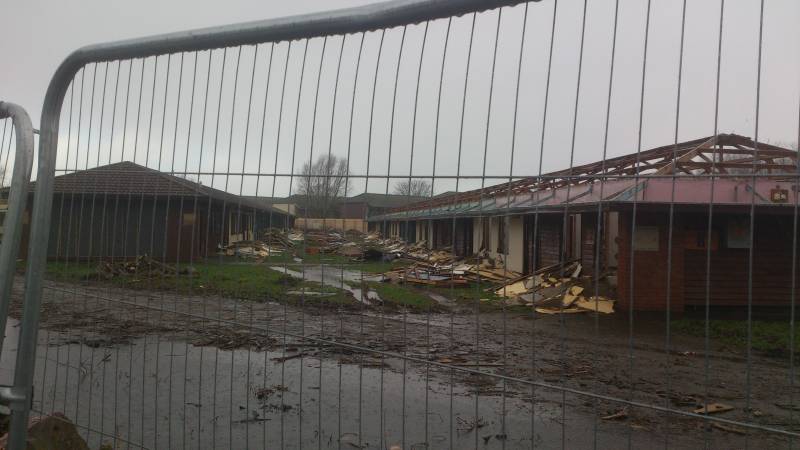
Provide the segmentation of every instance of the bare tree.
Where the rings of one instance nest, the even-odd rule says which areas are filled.
[[[308,217],[320,217],[331,216],[338,198],[346,195],[345,188],[345,183],[348,170],[348,163],[347,159],[325,154],[320,156],[312,163],[306,162],[301,171],[298,182],[298,194],[303,197],[301,201],[306,210]]]
[[[416,179],[410,180],[402,180],[396,183],[394,187],[394,194],[416,197],[426,197],[431,195],[432,189],[431,183],[426,180]]]

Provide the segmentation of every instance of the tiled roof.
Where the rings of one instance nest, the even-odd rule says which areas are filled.
[[[411,196],[403,194],[362,193],[358,195],[339,200],[343,203],[366,203],[370,206],[374,207],[393,208],[406,206],[421,201],[429,199],[431,197]]]
[[[251,207],[263,210],[270,210],[269,206],[252,200],[244,196],[240,196],[172,175],[142,166],[129,161],[125,161],[57,176],[54,179],[54,193],[93,194],[127,194],[151,196],[197,196],[208,197],[233,204]],[[31,182],[29,190],[34,191],[35,182]],[[275,212],[284,213],[276,209]]]

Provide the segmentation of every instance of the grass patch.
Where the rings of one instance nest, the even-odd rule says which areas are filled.
[[[77,262],[47,262],[46,275],[51,279],[58,281],[84,281],[96,274],[96,266],[97,265]],[[25,266],[18,267],[18,270],[25,270]]]
[[[384,305],[394,307],[404,307],[416,312],[440,311],[444,309],[441,305],[424,292],[407,286],[389,283],[373,282],[366,282],[365,286],[376,292],[382,300]]]
[[[485,290],[495,285],[490,283],[482,282],[477,285],[474,283],[466,286],[462,285],[444,286],[441,287],[437,286],[431,287],[431,291],[435,292],[439,294],[457,301],[466,302],[473,302],[477,299],[485,298],[494,301],[500,301],[501,297],[495,295],[494,291],[487,291]]]
[[[479,312],[493,312],[502,310],[504,306],[503,303],[504,298],[495,294],[494,290],[485,291],[495,285],[493,283],[481,282],[477,287],[473,284],[468,286],[436,287],[432,287],[431,291],[453,300],[463,307],[473,309],[477,300],[479,303]],[[515,305],[505,304],[506,311],[515,312],[530,312],[530,307],[519,305]],[[484,299],[489,301],[478,301]],[[505,300],[510,302],[510,298]]]
[[[752,321],[752,348],[771,356],[788,357],[791,337],[789,322],[759,321]],[[709,324],[709,335],[711,339],[726,346],[742,350],[747,349],[747,322],[740,320],[711,320]],[[684,333],[692,336],[705,337],[705,321],[701,319],[682,318],[672,321],[672,329],[676,332]],[[800,348],[800,329],[794,335],[795,348]]]
[[[91,280],[131,289],[169,291],[185,294],[216,295],[232,298],[259,301],[273,300],[297,303],[304,297],[306,303],[322,303],[340,305],[356,303],[352,296],[341,290],[310,281],[303,281],[270,269],[265,265],[211,262],[192,265],[193,273],[174,276],[147,278],[140,278],[134,274],[106,279],[97,277],[95,266],[82,263],[49,262],[47,266],[47,277],[56,281],[77,282],[85,282]],[[332,296],[301,296],[303,289],[310,291],[332,293]]]

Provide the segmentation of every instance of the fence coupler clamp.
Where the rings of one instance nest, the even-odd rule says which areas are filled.
[[[13,411],[23,411],[32,405],[33,399],[31,395],[29,400],[26,390],[32,392],[32,388],[27,389],[14,386],[8,386],[0,385],[0,405],[8,407]]]

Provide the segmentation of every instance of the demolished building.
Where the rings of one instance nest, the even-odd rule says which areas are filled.
[[[457,255],[483,254],[502,261],[509,270],[529,274],[542,267],[578,259],[584,271],[597,277],[615,273],[620,309],[681,311],[705,306],[730,307],[753,305],[769,307],[788,306],[792,300],[791,275],[793,247],[796,237],[793,224],[797,202],[797,152],[734,134],[724,134],[668,145],[555,172],[411,204],[368,219],[382,224],[388,235],[426,244],[432,248],[449,248]]]

